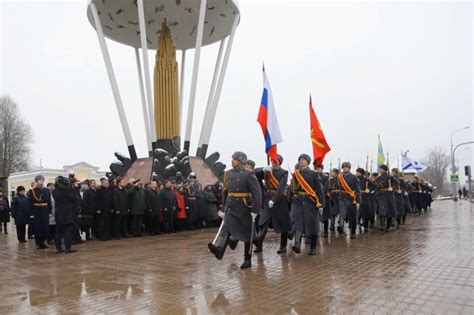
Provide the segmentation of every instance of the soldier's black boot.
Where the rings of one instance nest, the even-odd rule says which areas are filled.
[[[286,251],[288,237],[288,233],[286,232],[282,233],[281,232],[280,244],[280,248],[277,252],[277,254],[282,254],[286,253],[287,249]]]
[[[254,251],[254,253],[258,253],[262,252],[263,248],[263,242],[267,232],[267,228],[260,230],[255,240],[254,239],[254,243],[256,247]]]
[[[351,224],[350,229],[351,233],[350,235],[350,239],[356,239],[356,226],[355,224]]]
[[[310,252],[309,250],[308,255],[312,256],[316,254],[317,239],[317,235],[311,235],[310,238]]]
[[[251,267],[251,258],[250,254],[251,246],[250,242],[245,242],[244,251],[245,249],[244,257],[244,261],[240,268],[243,269],[245,269]]]
[[[301,232],[296,232],[294,238],[294,246],[292,248],[293,252],[297,253],[298,255],[301,251],[301,244],[302,236],[303,236]]]
[[[229,245],[229,247],[233,250],[235,250],[237,246],[238,242],[238,240],[233,240],[233,239],[229,237],[227,241],[227,245]]]
[[[385,232],[389,232],[390,230],[391,225],[392,221],[392,219],[391,218],[387,218],[386,221]]]
[[[398,216],[397,219],[397,227],[395,228],[399,229],[401,225],[401,218],[402,220],[401,216]]]
[[[288,235],[288,240],[292,240],[294,236],[295,231],[294,233],[294,231],[291,231],[287,233]]]
[[[335,216],[331,216],[331,222],[330,231],[334,232],[335,230]]]
[[[323,222],[324,226],[324,238],[327,238],[328,236],[329,224],[328,220],[327,220]]]
[[[406,214],[402,216],[402,224],[404,225],[406,221]]]
[[[385,227],[385,218],[386,220],[385,216],[381,216],[379,217],[380,223],[379,221],[380,226],[379,228],[381,232],[382,231],[383,231]]]
[[[213,253],[216,258],[216,259],[220,260],[223,258],[228,240],[228,237],[219,236],[214,244],[212,243],[208,243],[208,247],[211,253]]]

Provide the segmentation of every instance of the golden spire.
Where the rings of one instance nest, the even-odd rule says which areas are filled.
[[[158,40],[158,49],[156,55],[156,60],[154,72],[154,106],[156,130],[156,135],[158,140],[165,139],[176,139],[180,134],[179,92],[178,67],[176,60],[176,49],[172,38],[171,31],[165,20],[162,24],[162,28]]]

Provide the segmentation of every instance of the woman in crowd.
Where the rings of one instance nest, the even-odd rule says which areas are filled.
[[[16,192],[17,190],[17,195],[13,198],[11,212],[12,210],[12,216],[15,220],[16,228],[17,232],[17,236],[19,243],[27,243],[26,236],[26,226],[29,222],[30,210],[30,204],[26,195],[26,189],[22,186],[18,186]]]

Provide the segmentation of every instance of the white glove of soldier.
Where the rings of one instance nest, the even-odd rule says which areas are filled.
[[[408,196],[408,192],[404,192],[404,196]]]
[[[394,190],[392,189],[394,188],[390,187],[389,186],[388,191],[392,192]]]
[[[251,212],[252,220],[254,223],[258,214],[256,213]]]
[[[219,210],[218,213],[218,217],[222,219],[224,219],[225,215],[225,213],[223,211]]]
[[[273,208],[274,204],[275,203],[271,200],[268,202],[269,208]]]
[[[263,169],[263,171],[268,172],[272,170],[272,167],[267,165],[268,166],[264,166]]]
[[[366,188],[365,193],[369,193],[370,191],[371,190],[367,189]]]

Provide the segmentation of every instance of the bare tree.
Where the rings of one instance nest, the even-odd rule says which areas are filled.
[[[31,128],[27,122],[19,113],[18,105],[8,96],[0,96],[0,151],[1,155],[0,164],[0,177],[8,177],[11,173],[28,169],[31,158],[31,145],[33,142]]]
[[[428,167],[428,169],[419,174],[421,177],[429,182],[434,186],[436,186],[436,192],[440,194],[444,194],[445,192],[444,187],[447,176],[447,169],[450,162],[450,159],[446,151],[440,147],[435,147],[428,150],[424,159],[422,159],[422,163]]]

